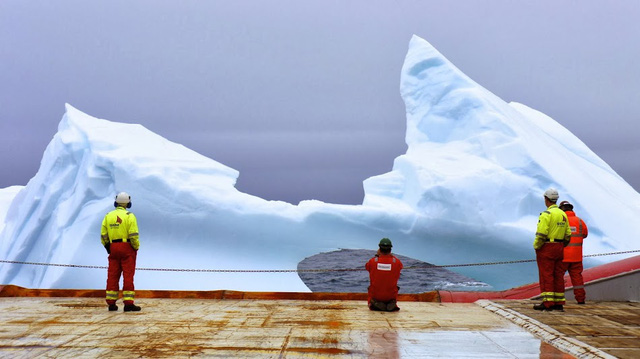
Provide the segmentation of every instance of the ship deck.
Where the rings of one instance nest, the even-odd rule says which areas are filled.
[[[108,312],[103,299],[95,296],[93,291],[63,291],[49,292],[36,290],[22,296],[7,296],[0,298],[0,320],[4,323],[0,332],[0,356],[16,358],[49,357],[63,358],[82,357],[134,357],[157,358],[171,357],[252,358],[429,358],[438,357],[461,358],[612,358],[640,358],[640,303],[622,302],[597,302],[584,305],[568,304],[565,312],[539,312],[532,310],[532,300],[480,300],[475,303],[442,303],[435,297],[424,295],[418,299],[404,298],[399,312],[386,313],[369,311],[363,298],[354,298],[348,293],[328,295],[310,293],[281,295],[236,292],[232,295],[183,295],[168,292],[158,297],[147,295],[135,302],[144,308],[139,312],[123,312],[121,303],[118,312]]]

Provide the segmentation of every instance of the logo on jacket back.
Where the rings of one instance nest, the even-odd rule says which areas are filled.
[[[109,227],[112,228],[119,228],[119,226],[122,222],[122,219],[118,216],[116,216],[116,222],[114,223],[109,224]]]
[[[379,263],[377,265],[377,269],[383,271],[391,271],[392,264]]]

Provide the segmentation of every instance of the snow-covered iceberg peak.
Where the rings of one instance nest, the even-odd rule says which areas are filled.
[[[89,178],[102,177],[110,187],[105,189],[112,190],[125,186],[119,182],[120,176],[135,177],[137,173],[143,173],[147,176],[157,176],[168,182],[195,186],[202,185],[204,179],[207,185],[222,191],[233,189],[238,176],[238,172],[179,144],[173,143],[138,124],[115,123],[90,116],[67,104],[65,114],[59,126],[58,141],[54,140],[51,145],[66,146],[65,151],[70,154],[69,159],[77,160],[77,164],[87,163],[100,170],[104,170],[103,174],[93,173]],[[49,151],[59,157],[58,151]],[[211,181],[211,175],[216,177],[216,181]],[[189,190],[188,186],[182,190]]]
[[[466,76],[425,40],[415,36],[411,40],[402,71],[400,89],[407,108],[407,153],[396,158],[392,172],[365,180],[365,205],[396,206],[400,203],[410,207],[426,218],[442,218],[479,228],[486,233],[497,226],[519,227],[523,229],[534,226],[537,215],[543,208],[542,193],[548,187],[558,187],[562,198],[573,202],[578,213],[591,225],[593,245],[600,250],[632,246],[630,242],[613,244],[612,239],[620,240],[634,228],[627,225],[640,212],[639,195],[604,162],[568,130],[552,119],[521,104],[505,102]],[[602,203],[615,203],[616,208],[624,208],[626,222],[619,222],[619,214],[612,215],[610,208]]]
[[[136,124],[116,123],[92,117],[66,104],[66,112],[58,126],[58,131],[45,150],[38,173],[14,199],[6,217],[6,226],[0,238],[0,253],[2,257],[17,260],[51,263],[71,263],[75,257],[84,262],[99,258],[93,247],[102,216],[109,210],[114,193],[125,190],[135,194],[133,198],[141,203],[157,196],[161,205],[188,203],[196,196],[208,196],[220,200],[237,191],[233,188],[239,172],[182,146],[171,142]],[[1,283],[23,283],[33,286],[50,286],[65,271],[56,267],[6,266],[1,267],[0,275],[10,279]],[[204,195],[198,192],[201,187],[208,188]]]
[[[405,103],[407,115],[407,128],[406,141],[409,146],[419,145],[423,143],[445,143],[471,140],[475,137],[484,133],[491,132],[502,137],[513,137],[517,135],[504,120],[506,115],[512,115],[512,111],[505,109],[506,103],[473,81],[452,64],[432,46],[421,38],[415,36],[410,40],[409,50],[402,69],[401,86],[401,94]]]

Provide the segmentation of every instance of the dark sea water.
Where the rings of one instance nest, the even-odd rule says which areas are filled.
[[[369,281],[368,273],[364,268],[367,261],[375,255],[376,251],[360,249],[342,249],[337,251],[321,253],[304,259],[298,265],[298,270],[321,269],[363,269],[358,271],[298,272],[301,279],[312,292],[367,292]],[[443,268],[433,267],[431,264],[394,253],[402,262],[405,269],[402,270],[398,285],[401,293],[420,293],[435,290],[456,290],[475,291],[490,290],[491,286]],[[413,269],[408,267],[421,267],[418,269]]]

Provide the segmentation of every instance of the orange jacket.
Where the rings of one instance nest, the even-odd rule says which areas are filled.
[[[583,258],[583,250],[582,252],[583,241],[588,235],[588,230],[587,226],[583,220],[575,215],[574,211],[566,211],[566,212],[571,230],[571,239],[568,245],[564,249],[564,255],[563,262],[581,262]]]

